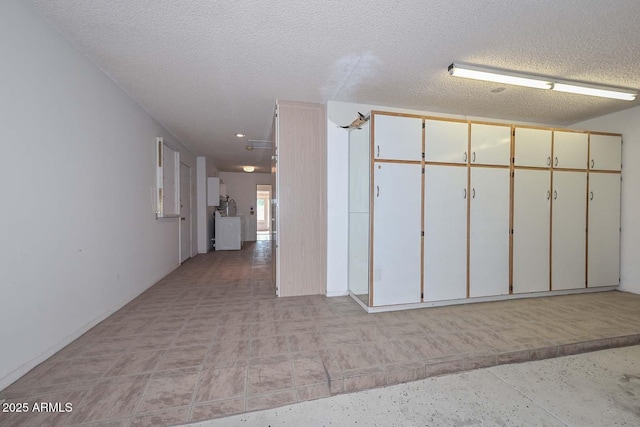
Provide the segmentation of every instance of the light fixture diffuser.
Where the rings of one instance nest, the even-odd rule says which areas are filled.
[[[572,82],[538,76],[485,68],[470,65],[453,63],[448,68],[450,75],[453,76],[498,83],[542,89],[549,89],[557,91],[622,100],[631,101],[635,100],[637,93],[610,87],[590,85],[576,82]]]
[[[254,172],[255,168],[254,166],[243,166],[243,168],[244,172],[245,172],[249,173]]]

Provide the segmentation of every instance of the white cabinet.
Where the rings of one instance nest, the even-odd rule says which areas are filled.
[[[592,170],[598,170],[621,171],[621,151],[622,141],[620,136],[592,134],[590,136],[590,153],[589,168]]]
[[[523,293],[549,291],[550,235],[550,218],[551,172],[543,170],[526,170],[516,169],[514,173],[513,229],[513,293]]]
[[[588,287],[609,286],[617,286],[619,282],[620,230],[620,175],[607,173],[590,173],[589,177],[588,240]]]
[[[494,165],[501,165],[508,166],[510,162],[511,144],[511,126],[478,124],[471,123],[471,164]]]
[[[425,161],[430,162],[454,163],[467,164],[468,152],[469,124],[465,122],[458,122],[438,120],[425,120]]]
[[[467,167],[430,165],[425,168],[424,245],[424,301],[434,301],[466,298],[467,294],[466,278],[467,260]]]
[[[374,206],[373,219],[373,306],[421,302],[421,232],[422,228],[421,203],[422,170],[420,164],[408,164],[376,162],[374,166],[373,199]]]
[[[514,150],[515,166],[540,167],[551,167],[551,161],[552,131],[540,129],[520,128],[515,128]]]
[[[372,116],[372,127],[374,134],[374,143],[375,145],[373,154],[375,159],[409,160],[421,161],[422,157],[422,126],[423,120],[420,118],[378,114],[374,113]]]
[[[207,177],[207,206],[220,206],[220,178],[216,177]]]
[[[586,196],[587,181],[586,172],[553,171],[552,230],[552,290],[576,289],[585,287],[586,251]]]
[[[557,168],[580,169],[586,169],[587,165],[588,147],[588,134],[584,133],[560,131],[554,131],[553,155],[553,166]]]
[[[471,177],[471,185],[470,194],[471,198],[470,221],[470,258],[469,262],[470,286],[470,297],[476,297],[509,294],[509,239],[510,187],[509,170],[505,168],[475,168],[470,169]]]

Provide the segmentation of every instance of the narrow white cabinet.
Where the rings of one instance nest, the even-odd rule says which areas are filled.
[[[466,280],[467,242],[467,199],[468,195],[467,182],[467,167],[429,165],[425,168],[424,245],[424,301],[434,301],[466,298],[467,294]]]
[[[510,162],[511,142],[511,126],[479,124],[471,123],[471,151],[470,155],[472,164],[492,165],[501,165],[508,166]]]
[[[589,168],[592,170],[598,170],[621,171],[621,151],[622,141],[621,136],[590,134],[590,153]]]
[[[552,290],[576,289],[585,287],[586,245],[586,193],[587,183],[586,172],[553,171],[552,212]]]
[[[470,276],[470,297],[476,297],[509,294],[509,211],[510,187],[509,170],[505,168],[490,168],[472,167],[470,171],[471,175],[471,182],[470,195],[471,199],[470,222],[470,258],[469,262]]]
[[[422,158],[422,118],[388,115],[377,113],[372,113],[372,127],[374,134],[374,151],[373,155],[375,159],[402,160],[411,160],[420,161]]]
[[[514,173],[513,230],[513,293],[523,293],[549,291],[549,282],[550,222],[551,172],[543,170],[530,170],[516,169]]]
[[[421,232],[422,228],[421,203],[422,168],[420,164],[408,164],[375,162],[374,166],[373,201],[374,206],[373,221],[373,305],[377,306],[421,302]]]
[[[557,168],[580,169],[587,169],[588,145],[588,134],[584,133],[560,131],[554,131],[553,154],[553,166]]]
[[[588,236],[588,287],[609,286],[617,286],[619,282],[620,230],[620,175],[607,173],[589,173]]]
[[[524,128],[515,128],[514,150],[515,166],[538,167],[551,167],[551,156],[552,134],[551,130]]]
[[[455,163],[466,164],[468,159],[468,148],[469,126],[467,122],[459,122],[439,120],[427,120],[425,122],[425,160],[429,162]]]

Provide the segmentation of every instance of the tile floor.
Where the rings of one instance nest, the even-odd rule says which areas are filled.
[[[613,292],[518,300],[375,314],[367,314],[349,297],[327,298],[323,296],[275,298],[271,281],[270,242],[264,241],[246,245],[242,251],[214,252],[194,258],[146,292],[4,390],[0,395],[9,402],[72,402],[73,412],[54,414],[0,414],[0,426],[39,425],[73,426],[77,425],[124,426],[170,425],[219,417],[419,379],[447,373],[507,363],[534,360],[640,343],[640,295]]]

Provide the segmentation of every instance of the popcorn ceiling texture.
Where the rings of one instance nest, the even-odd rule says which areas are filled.
[[[242,132],[252,139],[270,139],[274,101],[280,99],[313,102],[332,100],[555,125],[565,125],[638,105],[639,101],[630,103],[512,86],[497,94],[490,91],[500,85],[451,78],[445,70],[451,62],[463,62],[580,81],[640,89],[640,2],[633,0],[606,2],[595,0],[482,1],[452,0],[390,2],[382,0],[322,1],[214,1],[124,0],[102,1],[68,0],[24,0],[30,4],[196,154],[214,157],[220,170],[234,171],[242,164],[262,162],[266,173],[271,153],[267,150],[246,151],[233,134]]]

